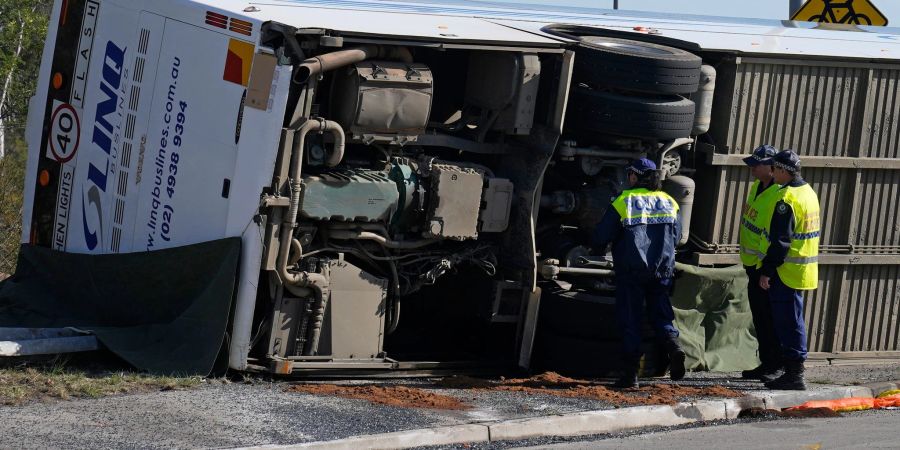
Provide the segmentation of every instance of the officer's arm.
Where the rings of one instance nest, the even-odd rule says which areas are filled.
[[[774,277],[776,273],[776,268],[783,264],[791,244],[792,236],[795,224],[794,215],[791,206],[781,201],[776,204],[771,222],[769,239],[770,243],[767,253],[762,262],[762,274],[769,277]]]
[[[604,254],[609,243],[615,241],[619,236],[622,230],[621,218],[617,210],[610,205],[599,223],[595,227],[592,238],[592,247],[595,254]]]

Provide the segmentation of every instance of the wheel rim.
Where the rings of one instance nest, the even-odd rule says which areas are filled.
[[[653,46],[646,46],[635,43],[608,41],[600,41],[587,38],[585,41],[595,46],[614,50],[618,50],[627,52],[653,56],[654,55],[671,55],[673,53],[667,49]]]

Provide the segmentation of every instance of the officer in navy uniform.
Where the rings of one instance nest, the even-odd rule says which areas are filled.
[[[659,173],[653,161],[643,158],[631,163],[626,169],[630,188],[622,192],[613,202],[595,228],[593,238],[593,249],[599,254],[605,253],[606,248],[611,242],[616,276],[616,314],[623,333],[623,373],[614,386],[624,388],[638,387],[637,375],[641,356],[641,334],[645,304],[656,335],[662,342],[670,358],[670,375],[672,380],[681,380],[685,374],[685,354],[678,342],[679,333],[673,324],[674,314],[668,295],[673,285],[675,257],[675,246],[681,236],[681,220],[677,202],[662,190]]]
[[[818,197],[800,173],[801,164],[799,158],[793,151],[785,150],[777,154],[773,159],[775,181],[783,186],[779,189],[779,199],[775,205],[770,224],[764,229],[769,239],[762,239],[760,249],[765,255],[761,263],[759,284],[762,289],[768,291],[775,331],[781,347],[785,373],[777,379],[767,382],[765,386],[772,389],[805,390],[804,365],[807,355],[806,327],[804,321],[803,292],[818,287],[818,252],[820,232],[820,211]]]
[[[778,151],[770,145],[762,145],[754,150],[752,154],[743,160],[750,169],[752,175],[755,179],[748,193],[741,215],[740,242],[740,258],[748,277],[748,299],[758,344],[758,352],[761,363],[757,368],[742,371],[742,379],[756,379],[767,382],[777,378],[782,368],[781,357],[781,349],[777,339],[772,321],[772,314],[769,302],[768,293],[759,287],[759,263],[765,255],[760,250],[760,239],[767,238],[762,235],[762,230],[771,220],[772,213],[779,196],[780,185],[774,182],[772,159]]]

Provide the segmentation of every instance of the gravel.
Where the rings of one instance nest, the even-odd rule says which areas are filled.
[[[818,384],[856,385],[877,382],[888,382],[900,380],[900,362],[891,361],[877,364],[855,365],[828,365],[824,362],[806,363],[805,376],[808,383]],[[733,384],[723,384],[727,387],[740,386],[736,389],[750,389],[759,388],[759,383],[748,383],[739,379],[741,373],[690,372],[686,377],[703,383],[703,380],[720,380],[730,377]]]
[[[614,408],[612,404],[591,400],[530,393],[439,388],[429,380],[380,380],[377,384],[395,384],[430,389],[465,400],[474,406],[471,410],[449,411],[402,408],[374,405],[366,401],[286,392],[289,383],[252,380],[248,383],[229,383],[213,380],[196,389],[115,396],[97,399],[34,403],[21,406],[0,407],[0,434],[4,448],[83,448],[111,449],[126,448],[214,448],[301,443],[396,431]],[[847,384],[900,380],[900,362],[873,366],[825,366],[808,368],[807,379]],[[738,374],[711,374],[691,372],[682,384],[691,386],[720,385],[742,391],[763,390],[761,384],[737,379]],[[544,439],[474,448],[501,448],[574,441],[570,439]],[[367,383],[372,381],[351,381],[342,383]],[[825,386],[813,384],[813,389]]]

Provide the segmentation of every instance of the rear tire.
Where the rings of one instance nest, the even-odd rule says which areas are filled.
[[[666,46],[644,42],[595,36],[582,37],[580,47],[576,52],[574,72],[574,81],[594,86],[601,86],[630,91],[654,94],[689,94],[697,91],[701,74],[700,69],[702,62],[701,58],[684,50]]]
[[[693,126],[695,111],[694,102],[677,96],[629,96],[608,92],[579,88],[574,91],[567,117],[572,129],[581,133],[593,133],[652,139],[667,140],[690,136]]]

